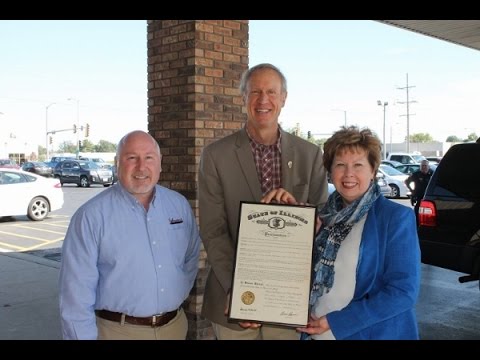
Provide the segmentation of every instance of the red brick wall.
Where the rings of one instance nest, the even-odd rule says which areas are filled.
[[[243,102],[238,89],[241,74],[248,68],[248,20],[148,20],[148,130],[159,142],[163,157],[160,184],[183,194],[189,201],[198,218],[198,166],[201,152],[204,146],[241,128],[246,120],[246,115],[242,108]],[[189,322],[189,339],[213,339],[214,335],[209,323],[199,315],[202,306],[204,286],[208,269],[205,252],[202,247],[199,266],[199,272],[196,283],[185,306]]]

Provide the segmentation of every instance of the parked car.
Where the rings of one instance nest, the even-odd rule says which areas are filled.
[[[381,194],[385,196],[386,197],[390,196],[392,191],[391,187],[388,184],[386,180],[384,175],[380,173],[377,173],[376,179],[378,184],[380,188]]]
[[[50,162],[54,163],[58,163],[65,160],[75,160],[75,158],[74,157],[58,156],[53,156],[50,160]]]
[[[81,187],[90,187],[91,184],[101,184],[106,187],[110,186],[113,181],[113,175],[112,170],[100,168],[95,162],[77,160],[66,160],[57,164],[53,172],[54,177],[59,179],[62,187],[64,183],[74,183]]]
[[[480,137],[477,143],[465,143],[452,146],[443,157],[432,177],[427,188],[419,209],[419,223],[418,232],[422,256],[422,262],[444,268],[468,274],[459,278],[459,282],[478,280],[480,276],[480,187],[478,181],[480,177]],[[465,175],[468,168],[468,176]]]
[[[403,173],[409,175],[419,170],[420,170],[420,164],[399,164],[401,165],[394,166],[394,168]]]
[[[69,160],[77,160],[73,157],[57,156],[55,156],[51,158],[50,161],[46,162],[45,162],[48,166],[52,168],[52,173],[56,166],[56,165],[62,161]]]
[[[428,159],[431,164],[433,162],[439,164],[442,158],[443,157],[439,157],[433,156],[431,157],[426,157],[427,161]]]
[[[0,159],[0,168],[8,168],[19,169],[20,167],[21,166],[17,165],[15,161],[10,159]]]
[[[405,174],[410,175],[415,172],[420,170],[420,164],[401,164],[397,166],[394,166],[395,169]],[[435,171],[437,167],[437,165],[435,164],[429,163],[429,166],[432,171]]]
[[[386,160],[390,160],[397,161],[404,164],[419,164],[421,161],[426,159],[423,155],[414,153],[392,153],[390,154],[389,154]]]
[[[383,174],[387,182],[391,189],[391,193],[389,197],[395,198],[404,197],[408,197],[411,195],[411,191],[407,188],[404,182],[409,175],[404,174],[390,166],[386,165],[380,165],[379,169],[379,173]]]
[[[118,180],[116,168],[116,165],[111,165],[113,164],[104,163],[106,164],[102,167],[105,169],[109,169],[111,170],[113,175],[113,179],[112,184],[116,183]]]
[[[43,176],[48,177],[52,177],[53,175],[53,169],[47,164],[43,162],[37,162],[31,161],[33,162],[26,162],[22,165],[21,169],[24,171],[30,172]]]
[[[5,216],[16,216],[27,215],[32,221],[39,221],[44,219],[48,216],[49,212],[60,209],[63,205],[64,201],[63,193],[60,183],[58,179],[46,178],[35,174],[14,169],[8,169],[0,168],[0,199],[1,203],[0,210],[0,217]]]
[[[109,164],[105,162],[102,158],[80,157],[79,160],[95,162],[99,167],[104,168],[109,168]]]
[[[401,165],[403,164],[397,161],[391,160],[382,160],[381,163],[382,164],[388,165],[392,167],[395,167]]]

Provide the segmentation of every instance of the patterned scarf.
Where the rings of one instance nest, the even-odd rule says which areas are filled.
[[[347,236],[354,225],[368,212],[375,201],[380,195],[380,188],[374,180],[364,195],[345,207],[342,197],[337,191],[330,195],[324,207],[320,210],[319,215],[322,221],[322,226],[315,240],[314,249],[314,254],[313,283],[310,298],[310,303],[311,311],[317,300],[325,293],[328,293],[333,286],[335,273],[334,267],[337,254],[342,242]],[[301,339],[309,339],[310,335],[303,333]]]

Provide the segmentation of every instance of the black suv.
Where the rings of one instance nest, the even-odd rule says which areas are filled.
[[[82,187],[88,187],[92,184],[102,184],[105,188],[113,184],[113,175],[112,170],[100,168],[96,163],[87,161],[77,160],[64,160],[57,164],[53,172],[53,176],[59,179],[62,185],[65,183],[74,183]]]
[[[465,143],[452,146],[441,160],[429,183],[419,209],[419,224],[418,232],[422,256],[422,262],[428,264],[468,274],[459,278],[460,282],[479,280],[480,274],[480,187],[479,183],[480,175],[480,137],[476,143]]]

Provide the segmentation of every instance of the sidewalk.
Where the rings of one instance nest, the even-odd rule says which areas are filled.
[[[12,253],[0,253],[0,317],[2,326],[0,326],[0,340],[61,340],[60,320],[58,306],[58,275],[60,262],[25,253]]]

